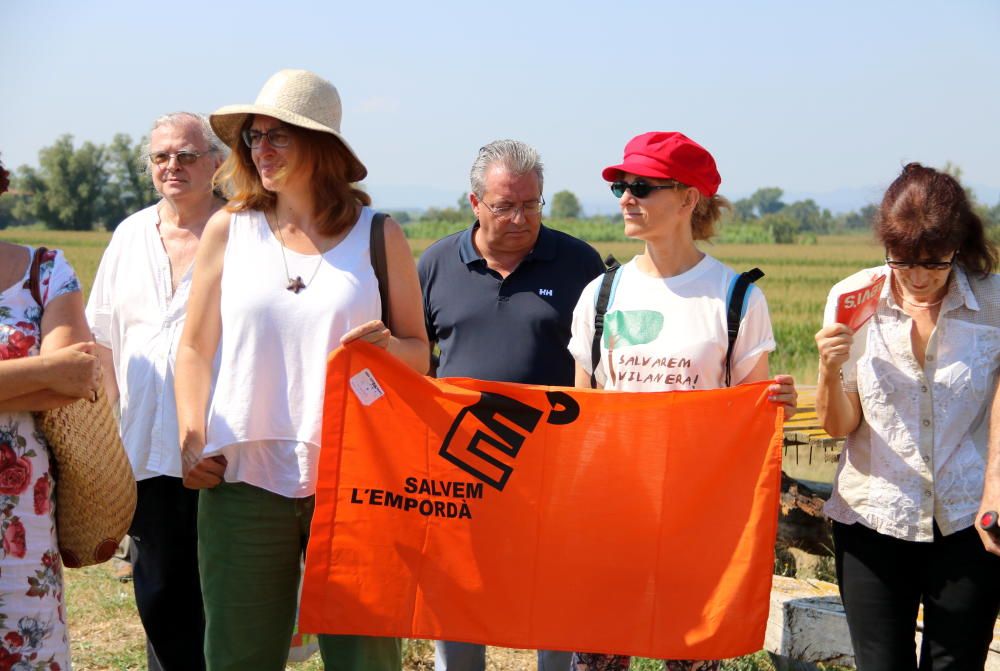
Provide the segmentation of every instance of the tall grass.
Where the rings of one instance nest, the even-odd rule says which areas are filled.
[[[608,242],[629,242],[624,234],[622,221],[603,218],[595,219],[545,219],[545,225],[593,243]],[[721,243],[752,244],[774,244],[774,236],[770,230],[761,226],[745,224],[728,223],[720,226],[716,240]],[[432,220],[420,220],[405,224],[404,229],[408,237],[418,239],[437,239],[466,228],[471,224],[468,220],[459,222]],[[815,245],[815,236],[801,236],[802,240]]]
[[[54,231],[37,227],[16,227],[0,230],[0,241],[4,241],[29,245],[34,247],[41,246],[63,250],[74,268],[83,286],[84,296],[88,295],[101,258],[111,236],[109,232],[101,231],[75,232],[63,231]]]

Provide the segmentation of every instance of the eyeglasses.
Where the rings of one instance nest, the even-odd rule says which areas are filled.
[[[193,164],[202,156],[210,152],[182,151],[172,153],[160,151],[161,152],[153,152],[148,155],[150,162],[159,167],[164,167],[170,162],[171,158],[176,158],[178,164],[182,166],[189,166]]]
[[[905,261],[891,260],[886,254],[885,262],[891,268],[897,270],[909,270],[918,267],[933,271],[941,271],[950,269],[955,262],[955,258],[957,257],[958,251],[956,250],[949,261]]]
[[[248,147],[253,148],[259,147],[265,137],[271,146],[277,148],[284,148],[288,146],[291,140],[291,134],[287,127],[281,126],[277,126],[265,132],[253,129],[247,129],[242,131],[241,135],[243,140]]]
[[[517,212],[522,211],[526,218],[529,215],[539,215],[546,202],[542,196],[538,200],[528,201],[523,203],[519,206],[509,205],[505,204],[497,206],[492,206],[482,200],[478,201],[483,205],[498,219],[511,219],[515,217]]]
[[[685,187],[676,181],[666,185],[655,185],[642,181],[638,180],[633,182],[617,181],[611,183],[610,188],[615,197],[621,198],[627,190],[635,197],[641,199],[649,196],[652,191],[663,189],[673,189]]]

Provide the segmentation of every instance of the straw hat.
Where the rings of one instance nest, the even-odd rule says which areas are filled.
[[[352,182],[362,181],[366,176],[368,171],[341,134],[342,106],[338,91],[332,84],[314,73],[304,70],[285,69],[271,76],[260,91],[254,104],[225,106],[210,115],[210,123],[217,136],[231,147],[237,141],[241,129],[248,116],[258,114],[273,117],[291,125],[331,134],[337,138],[347,150],[352,162],[348,178]]]

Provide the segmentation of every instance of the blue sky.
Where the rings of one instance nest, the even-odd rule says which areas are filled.
[[[780,186],[792,196],[875,198],[907,161],[960,165],[966,179],[993,205],[1000,196],[1000,7],[998,0],[870,2],[492,2],[262,3],[70,1],[0,1],[0,153],[7,167],[36,163],[38,150],[66,132],[81,141],[108,142],[117,131],[140,137],[157,114],[180,109],[208,112],[227,104],[251,102],[270,73],[287,66],[312,69],[336,84],[345,103],[343,132],[369,169],[367,188],[384,207],[450,205],[468,188],[468,169],[479,146],[493,139],[512,136],[537,146],[546,164],[546,193],[572,189],[590,210],[614,204],[599,174],[602,166],[618,161],[629,137],[648,130],[681,130],[707,147],[718,159],[724,194],[740,198],[761,186]]]

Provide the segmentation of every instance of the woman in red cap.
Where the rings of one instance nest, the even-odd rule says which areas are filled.
[[[570,350],[576,361],[576,386],[639,392],[711,389],[769,379],[768,353],[775,349],[767,304],[761,291],[749,284],[739,313],[738,334],[731,346],[726,318],[737,273],[699,249],[694,242],[710,238],[727,200],[717,194],[721,179],[711,154],[695,142],[679,132],[651,132],[634,137],[626,146],[623,163],[605,168],[603,174],[620,203],[626,236],[646,242],[644,251],[614,273],[603,311],[603,332],[595,340],[595,320],[603,278],[596,279],[584,289],[574,312]],[[625,671],[630,664],[628,656],[579,653],[574,655],[574,671]],[[791,375],[778,375],[769,390],[770,401],[783,406],[786,419],[795,413],[796,392]],[[719,661],[665,661],[667,670],[718,670]]]

